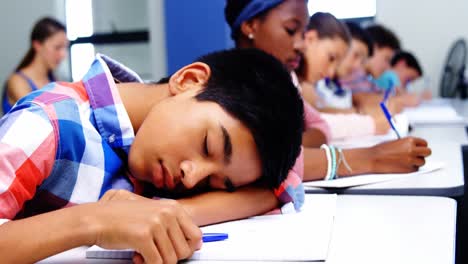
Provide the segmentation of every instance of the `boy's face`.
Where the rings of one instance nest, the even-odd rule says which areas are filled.
[[[387,70],[391,67],[390,63],[395,51],[392,49],[388,47],[380,47],[374,46],[374,52],[373,56],[369,58],[367,62],[367,66],[366,67],[370,74],[375,78],[377,78]]]
[[[403,86],[405,86],[409,83],[421,77],[416,69],[409,67],[404,60],[397,62],[393,68],[393,69],[398,75]]]
[[[210,102],[199,102],[194,97],[200,90],[196,83],[193,87],[162,100],[152,108],[137,132],[129,154],[129,166],[131,174],[137,179],[151,183],[158,188],[171,190],[190,189],[202,185],[208,185],[215,189],[230,189],[251,183],[260,178],[262,172],[260,160],[252,134],[242,123],[230,115],[216,103]]]
[[[368,58],[369,52],[367,45],[361,41],[356,39],[352,39],[351,46],[347,54],[338,67],[337,73],[339,78],[343,78],[348,76],[354,72],[365,69],[363,68]]]
[[[310,31],[306,33],[305,40],[306,46],[304,54],[307,67],[306,66],[307,73],[305,73],[309,81],[314,83],[327,77],[333,77],[339,64],[344,57],[348,50],[348,45],[345,41],[338,37],[332,38],[319,38],[316,31]]]

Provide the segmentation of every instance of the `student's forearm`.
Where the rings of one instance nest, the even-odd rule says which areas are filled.
[[[338,174],[340,177],[360,174],[370,173],[372,168],[371,163],[372,160],[368,148],[362,148],[356,149],[343,150],[343,155],[347,162],[353,171],[349,171],[346,167],[342,161],[338,169]],[[322,180],[326,176],[328,162],[326,156],[325,150],[316,148],[304,148],[304,181]]]
[[[272,191],[266,188],[254,187],[247,187],[241,188],[232,193],[230,193],[223,191],[216,191],[205,193],[192,197],[178,200],[192,217],[196,224],[200,226],[248,217],[262,214],[278,207],[278,200]]]
[[[2,263],[33,263],[52,255],[59,253],[72,248],[84,245],[91,245],[94,243],[93,238],[92,225],[88,225],[86,215],[92,211],[92,205],[83,205],[55,211],[20,220],[11,221],[0,225],[0,253]]]
[[[323,108],[320,108],[319,111],[324,113],[341,114],[346,114],[357,113],[357,112],[356,108],[352,107],[348,108],[338,108],[327,107]]]
[[[304,147],[308,147],[312,148],[315,147],[319,147],[323,144],[327,143],[327,140],[325,135],[320,129],[314,128],[309,128],[303,133],[302,140],[302,144]]]

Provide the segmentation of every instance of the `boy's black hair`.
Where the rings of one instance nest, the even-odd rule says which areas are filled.
[[[405,61],[405,62],[408,67],[413,69],[417,71],[420,76],[424,75],[423,74],[423,71],[418,61],[414,55],[409,52],[405,51],[398,51],[393,57],[391,61],[391,65],[394,66],[400,61]]]
[[[195,97],[199,101],[211,101],[218,104],[231,115],[241,121],[251,132],[255,141],[262,165],[262,176],[260,180],[269,187],[276,188],[286,177],[289,171],[293,166],[299,154],[304,126],[303,102],[297,89],[293,84],[289,73],[280,61],[262,51],[255,49],[235,49],[212,53],[201,57],[195,61],[206,63],[211,68],[211,75],[204,89]],[[169,78],[163,78],[159,83],[166,83]]]
[[[366,30],[371,37],[375,45],[380,48],[388,47],[394,50],[400,50],[401,48],[400,42],[397,36],[389,29],[381,25],[372,25],[368,27],[367,26]]]
[[[368,55],[370,58],[373,54],[373,42],[371,37],[361,26],[354,22],[348,21],[346,21],[345,24],[347,27],[351,35],[352,39],[355,39],[362,42],[367,46],[368,50]]]

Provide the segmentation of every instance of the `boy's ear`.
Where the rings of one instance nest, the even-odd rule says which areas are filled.
[[[196,62],[182,68],[172,75],[169,80],[169,90],[172,95],[176,95],[192,89],[200,90],[204,88],[211,75],[211,71],[210,67],[206,64],[201,62]]]
[[[305,32],[304,37],[305,43],[308,44],[312,43],[318,39],[318,32],[315,30],[309,30]]]

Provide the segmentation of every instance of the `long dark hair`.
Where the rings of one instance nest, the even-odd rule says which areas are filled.
[[[35,41],[44,42],[48,38],[54,34],[61,31],[66,32],[66,27],[62,23],[53,18],[49,17],[45,17],[36,22],[31,32],[30,39],[31,44],[29,49],[19,64],[14,71],[18,71],[23,68],[28,66],[33,60],[36,54],[31,42]]]

